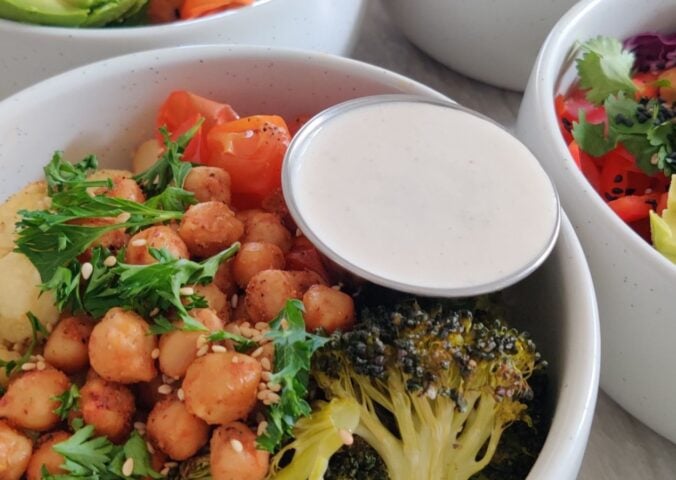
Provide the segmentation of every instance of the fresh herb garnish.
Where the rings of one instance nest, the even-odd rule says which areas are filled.
[[[598,105],[603,103],[608,96],[623,93],[632,95],[637,91],[631,77],[631,73],[635,57],[633,53],[622,48],[622,44],[614,38],[599,36],[584,43],[581,47],[583,54],[577,61],[577,70],[579,75],[581,88],[588,89],[586,96],[588,100]]]
[[[211,332],[206,339],[211,342],[217,342],[227,340],[233,341],[235,344],[235,349],[239,352],[245,352],[250,350],[258,346],[256,342],[245,337],[240,335],[235,334],[222,330],[219,330]]]
[[[48,188],[48,193],[50,196],[57,192],[61,192],[69,189],[73,187],[79,188],[98,187],[112,187],[112,183],[110,179],[98,180],[87,180],[87,175],[98,168],[98,159],[93,155],[89,155],[79,162],[72,164],[64,160],[62,151],[56,151],[53,155],[52,159],[44,168],[44,173]]]
[[[41,335],[46,337],[48,333],[37,317],[30,311],[25,314],[30,323],[32,331],[32,335],[30,343],[24,354],[18,359],[6,361],[0,359],[0,368],[4,368],[6,377],[10,376],[15,372],[20,370],[23,365],[29,361],[35,348],[39,342]]]
[[[270,324],[270,331],[265,335],[272,340],[275,348],[274,371],[269,382],[281,386],[280,400],[268,408],[267,415],[268,425],[265,432],[257,438],[257,447],[273,453],[284,440],[292,436],[293,428],[298,418],[311,414],[311,407],[305,399],[308,392],[309,374],[312,354],[327,342],[328,338],[318,336],[306,332],[303,316],[304,308],[300,300],[288,300],[283,310]]]
[[[53,397],[52,399],[61,403],[53,412],[62,420],[66,420],[68,417],[71,411],[77,411],[79,407],[80,390],[76,384],[72,384],[69,390],[66,391],[60,395]]]

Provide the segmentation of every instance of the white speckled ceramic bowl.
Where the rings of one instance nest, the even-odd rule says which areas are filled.
[[[387,0],[383,2],[409,39],[428,54],[448,67],[475,79],[497,86],[520,91],[524,89],[532,66],[540,46],[550,29],[564,12],[578,0]]]
[[[641,0],[639,9],[636,0],[586,0],[569,11],[554,28],[543,46],[531,76],[519,114],[517,134],[539,158],[557,186],[564,207],[568,213],[583,246],[592,271],[599,302],[603,345],[601,387],[630,413],[670,440],[676,441],[676,417],[671,406],[676,402],[676,385],[669,370],[676,362],[676,350],[672,344],[676,334],[676,267],[654,250],[617,217],[591,187],[574,163],[558,128],[554,105],[554,94],[565,92],[576,76],[569,54],[576,43],[602,34],[623,39],[631,35],[650,30],[676,32],[676,2],[672,0]]]
[[[292,119],[300,115],[313,114],[339,102],[361,96],[389,93],[405,93],[444,98],[441,94],[411,80],[380,68],[328,55],[287,50],[244,47],[204,46],[146,52],[116,58],[67,72],[0,102],[0,202],[21,185],[40,177],[42,167],[55,149],[65,149],[67,158],[76,159],[87,153],[97,152],[104,166],[123,168],[129,164],[132,152],[138,144],[152,135],[156,110],[166,95],[174,89],[190,89],[202,95],[230,103],[240,114],[273,113]],[[507,297],[518,313],[520,327],[530,330],[550,363],[551,386],[548,397],[551,414],[551,427],[544,447],[530,475],[529,480],[573,480],[576,476],[586,444],[597,394],[599,347],[597,312],[590,276],[581,249],[569,223],[564,218],[559,241],[549,260],[527,279],[509,290]]]
[[[50,27],[24,24],[0,19],[0,99],[36,82],[74,67],[122,54],[164,47],[203,44],[247,44],[307,49],[342,55],[346,55],[352,50],[363,14],[366,0],[259,0],[252,5],[193,20],[160,25],[140,27],[83,29]]]

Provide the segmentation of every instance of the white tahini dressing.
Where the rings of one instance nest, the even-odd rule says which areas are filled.
[[[547,249],[557,228],[558,216],[557,198],[550,181],[530,151],[508,133],[489,121],[467,112],[444,106],[408,100],[359,106],[331,117],[302,144],[290,173],[292,201],[307,234],[324,250],[342,259],[371,280],[385,279],[385,284],[398,284],[402,289],[419,293],[420,289],[466,289],[495,283],[521,270]]]

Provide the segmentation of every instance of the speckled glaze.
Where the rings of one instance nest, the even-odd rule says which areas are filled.
[[[559,18],[576,0],[388,0],[383,3],[409,39],[427,53],[449,67],[472,78],[497,86],[523,92],[539,47],[550,29]]]
[[[253,5],[194,20],[146,27],[82,29],[49,27],[23,24],[0,19],[0,99],[34,83],[77,66],[127,53],[165,47],[201,44],[248,44],[309,49],[346,56],[353,47],[363,14],[365,0],[258,0]]]
[[[676,351],[673,341],[676,336],[676,267],[655,251],[618,218],[594,191],[574,163],[558,129],[553,100],[555,93],[564,92],[576,75],[568,58],[573,45],[594,36],[605,35],[621,38],[649,30],[672,32],[676,29],[676,2],[672,0],[641,0],[639,9],[636,0],[587,0],[579,4],[563,17],[553,30],[543,46],[531,76],[519,114],[517,134],[537,155],[557,185],[564,207],[568,213],[583,246],[592,271],[599,302],[603,345],[601,387],[630,413],[670,440],[676,441],[676,416],[673,412],[673,405],[676,401],[676,383],[673,379],[672,367],[676,362]]]
[[[68,159],[77,159],[87,153],[96,152],[106,167],[127,167],[135,146],[152,135],[156,108],[170,90],[186,88],[202,95],[229,102],[240,114],[273,113],[292,119],[300,115],[313,114],[344,100],[373,94],[405,93],[444,99],[442,95],[416,82],[386,70],[354,61],[318,53],[239,46],[200,46],[138,53],[83,67],[53,78],[0,102],[0,202],[25,183],[40,177],[42,167],[55,149],[64,149]],[[551,428],[544,447],[528,480],[571,480],[576,477],[586,444],[596,399],[598,382],[599,339],[596,305],[590,275],[579,244],[568,221],[564,217],[558,243],[550,257],[535,273],[506,292],[506,300],[515,307],[515,324],[530,331],[551,365],[549,396],[552,418]]]

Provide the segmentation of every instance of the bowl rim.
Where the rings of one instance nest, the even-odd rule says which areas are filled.
[[[89,39],[111,38],[115,39],[133,36],[156,35],[160,34],[167,35],[175,34],[179,30],[189,29],[193,27],[198,28],[207,24],[219,21],[233,16],[241,15],[245,12],[282,0],[255,0],[252,4],[230,9],[209,15],[186,20],[179,20],[169,23],[133,26],[95,27],[85,28],[47,25],[28,23],[0,18],[0,30],[10,34],[20,33],[56,37],[68,36]]]
[[[566,472],[577,473],[583,450],[587,443],[597,396],[600,362],[600,330],[595,293],[586,259],[573,228],[562,210],[561,216],[562,222],[558,245],[564,242],[574,255],[565,266],[574,265],[575,282],[586,294],[583,298],[589,318],[571,319],[571,327],[576,328],[580,339],[575,345],[567,345],[574,351],[562,368],[558,394],[545,443],[528,477],[533,480],[538,473],[541,478],[553,478],[552,473]],[[13,112],[24,104],[41,105],[44,99],[57,97],[62,92],[71,90],[80,82],[93,82],[131,70],[140,71],[150,63],[163,66],[199,59],[221,61],[258,58],[278,62],[300,62],[312,64],[314,68],[330,67],[342,70],[356,69],[365,76],[395,81],[397,85],[415,87],[416,93],[450,101],[447,96],[413,79],[376,65],[327,53],[282,47],[265,47],[250,45],[193,45],[178,47],[170,47],[126,54],[78,67],[42,81],[0,101],[0,124],[12,124]],[[571,414],[576,419],[571,422]]]
[[[575,164],[563,136],[559,130],[554,100],[559,82],[570,58],[575,44],[564,43],[564,38],[570,35],[580,21],[606,1],[604,0],[583,0],[571,8],[556,24],[547,37],[541,48],[532,71],[530,88],[534,88],[534,95],[537,104],[536,110],[543,121],[544,141],[548,142],[558,157],[568,163],[567,173],[563,175],[566,181],[572,181],[579,193],[590,208],[602,215],[608,227],[631,248],[633,252],[646,262],[650,262],[651,268],[657,268],[660,274],[666,275],[676,282],[676,266],[645,241],[614,213],[590,185],[583,173]],[[562,63],[555,62],[556,53],[562,51],[567,53]]]

